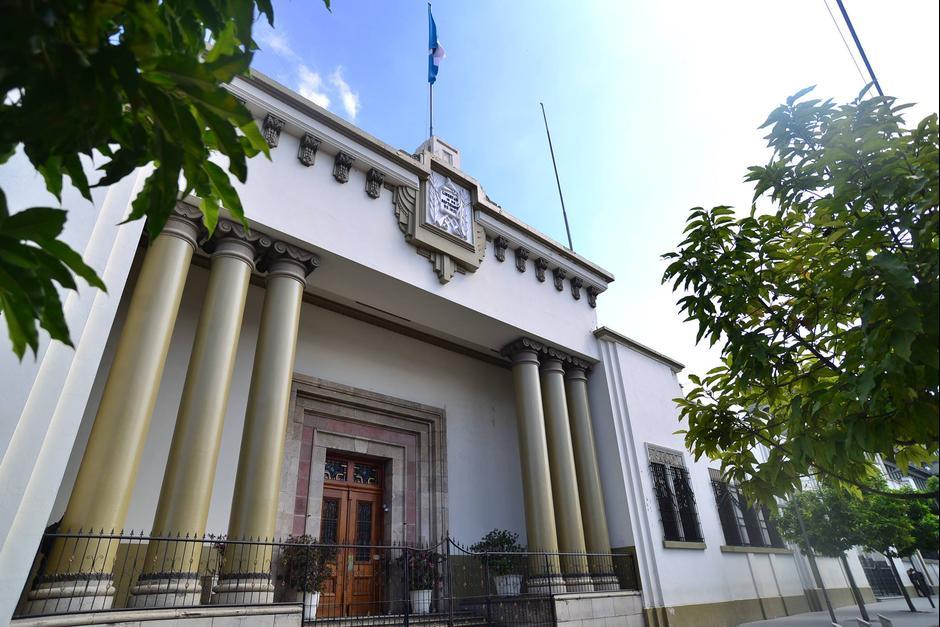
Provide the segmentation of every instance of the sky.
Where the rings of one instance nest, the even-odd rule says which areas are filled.
[[[575,250],[613,273],[617,279],[598,300],[599,322],[686,364],[688,373],[703,372],[716,364],[719,351],[695,345],[695,325],[681,322],[670,288],[659,283],[665,266],[659,256],[677,246],[690,207],[727,204],[748,210],[752,191],[742,180],[747,166],[766,163],[770,155],[758,127],[776,105],[801,88],[816,84],[815,95],[845,101],[853,99],[869,80],[834,0],[685,2],[533,0],[437,0],[432,4],[440,41],[446,52],[434,90],[434,133],[461,151],[462,169],[481,182],[488,195],[509,212],[560,242],[566,238],[539,102],[546,105]],[[261,47],[253,66],[397,148],[414,151],[428,136],[427,3],[416,0],[333,0],[330,13],[319,0],[275,1],[275,29],[260,23],[255,35]],[[916,104],[907,117],[913,121],[938,110],[938,3],[934,0],[902,1],[843,0],[885,93]]]

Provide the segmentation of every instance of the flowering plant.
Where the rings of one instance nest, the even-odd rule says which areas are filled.
[[[401,562],[405,563],[409,572],[409,584],[410,590],[424,590],[433,589],[436,577],[436,566],[443,561],[444,556],[430,549],[404,549],[403,555],[397,559]]]
[[[289,588],[302,592],[311,593],[320,591],[323,584],[332,574],[327,562],[332,556],[333,552],[317,543],[317,539],[305,534],[300,536],[290,536],[287,540],[287,544],[283,547],[281,555],[282,577]]]

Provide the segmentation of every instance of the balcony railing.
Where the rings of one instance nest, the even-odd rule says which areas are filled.
[[[369,624],[423,625],[434,615],[438,625],[554,625],[553,593],[634,590],[640,586],[633,554],[581,554],[534,552],[476,553],[448,538],[430,546],[362,545],[207,537],[170,537],[128,533],[46,533],[16,611],[16,617],[128,609],[306,603],[305,625],[360,625],[363,617],[375,617]],[[321,590],[315,612],[310,607],[315,589]]]

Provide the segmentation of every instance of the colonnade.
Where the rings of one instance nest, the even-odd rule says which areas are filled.
[[[502,353],[511,359],[515,391],[527,534],[530,551],[560,554],[557,559],[540,559],[530,566],[540,579],[528,585],[558,593],[619,590],[610,555],[611,549],[597,462],[587,392],[587,362],[528,338],[522,338],[504,347]]]
[[[211,256],[209,275],[153,526],[153,536],[201,538],[205,529],[250,276],[256,270],[266,273],[266,288],[238,465],[229,533],[232,538],[273,538],[294,356],[305,279],[319,263],[314,255],[285,243],[247,232],[239,225],[222,219],[211,239],[202,238],[201,212],[181,203],[145,254],[89,439],[59,531],[116,534],[124,526],[192,256],[200,244]],[[112,576],[119,541],[83,538],[58,538],[51,547],[42,578],[29,594],[29,610],[46,613],[110,608],[115,592]],[[127,603],[136,607],[198,604],[201,542],[150,541],[143,567]],[[271,551],[240,552],[234,550],[213,601],[228,604],[236,595],[260,603],[273,601],[273,585],[257,573],[270,573]]]
[[[211,238],[205,239],[199,210],[181,203],[145,254],[82,462],[59,531],[114,534],[123,528],[149,428],[192,256],[200,246],[211,255],[209,274],[152,529],[152,536],[202,538],[205,531],[249,280],[254,271],[265,273],[266,288],[253,366],[228,532],[229,539],[273,538],[300,311],[306,278],[318,264],[314,255],[289,244],[245,231],[240,225],[222,219]],[[534,563],[530,589],[581,591],[618,589],[609,558],[586,558],[585,553],[610,554],[610,548],[587,396],[586,362],[523,337],[502,350],[512,361],[529,550],[558,554]],[[110,608],[115,592],[112,574],[120,541],[59,537],[46,557],[44,574],[29,595],[29,608],[37,612],[80,611]],[[129,606],[138,607],[193,605],[199,603],[202,543],[168,539],[149,542],[142,571],[130,591]],[[232,543],[228,550],[212,600],[226,605],[250,598],[252,603],[273,602],[270,549]]]

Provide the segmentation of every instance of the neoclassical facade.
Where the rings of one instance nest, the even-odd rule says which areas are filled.
[[[434,136],[413,153],[392,148],[260,74],[229,86],[255,114],[273,158],[252,160],[249,182],[239,189],[250,229],[223,217],[210,238],[201,224],[197,198],[182,198],[161,234],[149,242],[139,222],[118,226],[148,172],[138,172],[73,209],[66,237],[105,280],[109,291],[69,293],[64,305],[76,348],[46,342],[35,362],[14,363],[10,351],[0,347],[4,404],[0,435],[0,617],[37,624],[62,614],[106,610],[142,624],[171,614],[173,620],[251,605],[258,624],[275,624],[277,552],[264,543],[305,535],[356,546],[424,546],[448,537],[469,545],[496,528],[518,533],[528,550],[541,556],[527,565],[526,594],[553,599],[552,620],[639,625],[723,625],[806,610],[817,603],[806,564],[777,538],[768,517],[724,496],[733,493],[703,460],[693,460],[676,434],[679,363],[597,324],[596,311],[613,275],[518,220],[488,198],[480,184],[460,168],[460,151]],[[347,580],[334,568],[330,599],[364,597],[377,608],[393,591],[367,552],[350,560]],[[17,156],[0,170],[13,207],[29,201],[37,182]],[[828,586],[848,604],[844,573],[836,561],[823,565]],[[128,559],[130,533],[144,534],[134,547],[142,559]],[[178,538],[225,537],[215,545]],[[626,580],[618,558],[636,565]]]

